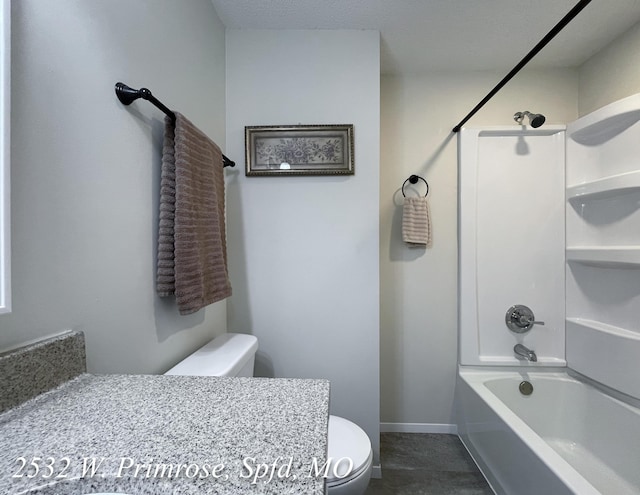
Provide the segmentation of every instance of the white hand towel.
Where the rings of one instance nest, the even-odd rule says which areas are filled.
[[[408,197],[404,199],[403,211],[402,230],[403,241],[411,247],[431,247],[432,243],[430,211],[427,197]]]

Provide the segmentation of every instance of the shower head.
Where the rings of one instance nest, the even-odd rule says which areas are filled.
[[[525,116],[529,118],[530,126],[534,128],[537,128],[543,125],[546,119],[544,115],[540,114],[534,114],[528,111],[523,112],[518,112],[514,114],[514,119],[518,124],[522,124],[522,122]]]
[[[529,118],[530,123],[531,127],[536,128],[537,128],[543,125],[546,119],[544,115],[540,114],[532,114],[529,112],[524,112]]]

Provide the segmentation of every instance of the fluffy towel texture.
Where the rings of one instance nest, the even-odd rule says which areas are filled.
[[[160,296],[175,295],[180,315],[192,314],[207,305],[231,296],[231,289],[227,268],[225,221],[225,197],[222,153],[218,146],[181,114],[176,112],[176,124],[166,117],[162,160],[157,277],[157,291]]]
[[[432,242],[431,233],[431,223],[429,205],[426,197],[408,197],[404,199],[403,211],[402,230],[403,241],[411,247],[431,247]]]

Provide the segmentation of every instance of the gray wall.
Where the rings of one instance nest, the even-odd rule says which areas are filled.
[[[71,328],[86,332],[89,371],[136,373],[161,372],[208,339],[226,330],[226,302],[219,303],[188,317],[179,317],[175,303],[155,297],[154,276],[158,192],[163,113],[141,100],[127,109],[116,100],[113,87],[120,80],[136,88],[145,86],[170,107],[182,112],[220,144],[225,142],[225,54],[224,29],[209,0],[136,0],[22,0],[12,2],[12,185],[13,313],[0,316],[0,350]]]
[[[381,88],[381,198],[380,202],[381,350],[381,430],[438,431],[451,422],[457,355],[457,169],[456,138],[449,135],[450,130],[486,93],[505,74],[488,72],[461,72],[423,75],[383,76]],[[544,113],[549,123],[564,124],[618,99],[640,92],[640,23],[577,68],[537,71],[525,70],[516,77],[469,122],[466,126],[510,125],[514,112],[527,109]],[[412,173],[422,174],[429,182],[433,228],[433,249],[422,252],[408,249],[400,241],[401,201],[400,185]]]
[[[86,331],[90,370],[102,372],[161,372],[201,343],[226,330],[226,303],[219,303],[189,317],[178,317],[174,304],[155,297],[153,283],[162,114],[145,101],[126,109],[115,98],[112,85],[120,79],[135,87],[147,86],[169,106],[182,111],[221,145],[225,140],[225,31],[208,0],[55,0],[21,0],[13,2],[12,127],[12,186],[13,314],[0,315],[0,351],[71,327]],[[449,130],[503,74],[463,72],[382,78],[380,236],[382,422],[436,424],[450,422],[456,355],[456,138],[448,140]],[[305,230],[292,231],[284,220],[290,213],[288,194],[307,202],[308,184],[320,184],[319,179],[244,179],[242,171],[228,172],[232,274],[234,266],[247,270],[236,277],[229,318],[231,330],[262,333],[261,372],[294,375],[317,360],[349,363],[360,336],[375,363],[378,305],[372,301],[365,325],[352,320],[354,326],[374,328],[360,335],[347,332],[349,353],[323,347],[324,332],[297,332],[290,327],[325,321],[314,312],[305,312],[283,327],[281,306],[300,304],[293,296],[317,289],[318,295],[331,289],[330,277],[321,286],[300,282],[314,264],[292,266],[291,252],[304,253],[312,246]],[[547,114],[553,124],[576,119],[579,93],[580,115],[640,90],[640,26],[636,26],[578,69],[524,73],[512,81],[469,125],[511,124],[511,113],[529,106]],[[238,73],[229,82],[243,86],[232,94],[233,112],[229,112],[229,156],[243,164],[242,126],[288,120],[303,114],[309,121],[341,115],[313,107],[308,118],[300,111],[314,93],[295,83],[301,63],[292,59],[290,71],[282,72],[282,60],[273,52],[265,63],[246,58],[253,52],[245,46],[233,56]],[[430,181],[435,246],[421,255],[405,249],[398,239],[398,188],[410,173],[421,173]],[[339,203],[331,215],[353,215],[353,207],[371,210],[361,234],[333,227],[324,248],[344,236],[360,250],[364,238],[375,237],[372,174],[359,201]],[[376,268],[364,267],[351,285],[334,284],[343,296],[337,314],[350,314],[351,296],[365,289],[373,299]],[[287,266],[297,291],[283,293],[284,281],[275,285],[249,277],[256,265],[265,273],[278,260]],[[363,174],[362,148],[356,151],[356,176],[349,180],[325,179],[327,190],[320,190],[316,211],[332,204],[334,188],[354,184]],[[349,96],[378,90],[378,75],[347,76],[340,88],[361,86]],[[277,245],[266,253],[248,241],[263,234],[263,229],[247,232],[246,218],[274,229],[269,240]],[[282,341],[301,351],[287,365],[275,350]],[[378,146],[372,133],[364,152],[373,153]],[[275,321],[260,322],[271,303]],[[327,267],[335,255],[314,247],[308,254],[327,253]],[[375,123],[377,107],[373,103],[366,118]],[[371,368],[363,372],[375,382],[378,372]],[[319,314],[336,311],[336,305],[322,309]],[[296,100],[272,100],[284,94]],[[356,128],[356,143],[362,147],[361,135]],[[249,70],[262,64],[262,72]]]
[[[580,115],[584,115],[609,103],[640,92],[640,23],[639,23],[592,57],[580,67],[579,103]]]
[[[381,430],[442,432],[451,431],[457,358],[458,324],[457,265],[457,137],[450,131],[505,74],[497,72],[458,72],[423,75],[383,76],[381,88],[381,188],[380,211],[381,341]],[[514,124],[513,113],[529,109],[546,114],[549,124],[562,124],[577,118],[577,71],[573,69],[526,71],[517,76],[468,123],[466,127]],[[428,181],[433,233],[433,248],[424,250],[408,248],[401,239],[402,199],[401,185],[412,174],[419,174]],[[425,193],[424,185],[416,185],[417,191]]]
[[[255,371],[262,376],[327,378],[331,380],[331,413],[351,419],[366,430],[373,443],[377,464],[379,417],[379,150],[380,98],[379,87],[379,33],[372,31],[275,31],[227,30],[227,146],[234,156],[244,155],[244,125],[354,124],[355,140],[355,175],[319,177],[245,177],[242,169],[228,175],[228,234],[230,269],[235,295],[229,305],[229,330],[256,334],[260,347]]]

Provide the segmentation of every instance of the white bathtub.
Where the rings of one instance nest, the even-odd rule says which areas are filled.
[[[456,391],[459,435],[496,493],[514,495],[589,495],[606,494],[617,495],[640,494],[640,410],[562,372],[489,371],[460,367]],[[529,380],[535,388],[530,396],[521,395],[518,386],[522,380]]]

